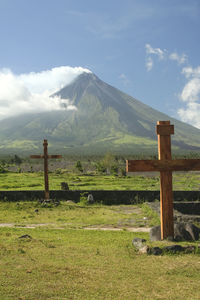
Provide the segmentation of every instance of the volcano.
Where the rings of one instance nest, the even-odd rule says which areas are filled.
[[[155,133],[155,128],[157,120],[170,120],[175,126],[175,134],[172,138],[172,144],[175,151],[192,150],[200,150],[200,130],[192,126],[170,117],[146,105],[130,96],[102,81],[94,73],[82,73],[70,84],[64,87],[51,97],[58,96],[62,99],[68,99],[75,110],[65,110],[64,106],[61,110],[23,115],[8,118],[0,121],[0,136],[1,142],[0,149],[1,153],[16,152],[37,152],[41,147],[43,138],[48,139],[50,148],[64,154],[101,154],[107,152],[130,154],[145,152],[157,153],[157,137]]]

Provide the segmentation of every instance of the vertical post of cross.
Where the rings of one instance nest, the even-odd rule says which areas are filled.
[[[44,173],[45,189],[45,200],[48,200],[49,198],[49,189],[48,174],[48,144],[47,140],[44,140],[43,147],[44,145]]]
[[[48,144],[47,140],[44,140],[43,146],[44,148],[44,154],[42,155],[31,155],[30,158],[35,159],[44,159],[44,176],[45,194],[45,200],[49,200],[49,190],[48,173],[48,159],[55,159],[62,158],[62,156],[60,155],[48,155]]]
[[[174,233],[173,210],[173,201],[172,178],[172,171],[160,171],[160,206],[161,228],[161,239],[164,239],[168,237],[174,237]],[[174,134],[174,126],[170,125],[170,121],[158,121],[157,123],[158,147],[158,156],[159,160],[167,160],[171,161],[172,157],[171,156],[171,134]]]

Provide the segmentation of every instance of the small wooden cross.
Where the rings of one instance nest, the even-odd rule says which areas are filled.
[[[173,205],[172,175],[172,171],[188,171],[192,170],[195,171],[200,170],[200,159],[182,159],[172,160],[171,153],[171,134],[174,134],[174,125],[170,125],[170,121],[157,121],[156,131],[158,136],[158,156],[159,160],[126,160],[126,171],[129,172],[160,171],[160,206],[161,228],[161,240],[170,237],[174,237]]]
[[[31,155],[30,158],[37,159],[44,159],[44,175],[45,191],[45,200],[48,200],[49,198],[49,189],[48,172],[48,159],[53,159],[62,158],[62,156],[60,155],[48,155],[48,143],[46,139],[45,139],[43,144],[44,148],[44,155]]]

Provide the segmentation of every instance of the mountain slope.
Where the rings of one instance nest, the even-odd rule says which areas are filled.
[[[189,125],[174,119],[153,109],[130,96],[107,84],[91,73],[83,73],[70,84],[52,96],[57,95],[64,99],[69,99],[73,105],[77,106],[77,110],[72,111],[62,110],[14,117],[0,121],[0,138],[1,140],[0,151],[5,151],[5,149],[12,151],[16,150],[35,151],[40,147],[42,139],[47,138],[51,147],[59,151],[69,153],[79,152],[80,153],[99,153],[107,151],[130,153],[140,151],[156,151],[157,147],[157,138],[155,132],[155,128],[157,120],[171,120],[171,123],[175,125],[175,136],[172,138],[174,149],[200,149],[200,130]]]

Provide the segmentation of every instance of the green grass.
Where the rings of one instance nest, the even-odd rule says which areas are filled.
[[[153,256],[139,255],[132,246],[132,238],[137,237],[148,238],[147,234],[135,234],[124,231],[120,232],[110,232],[75,230],[19,229],[10,229],[2,228],[0,232],[0,299],[4,300],[11,299],[27,299],[31,300],[40,299],[66,299],[83,300],[104,299],[109,300],[158,299],[189,299],[193,300],[199,299],[200,289],[199,285],[200,273],[199,255],[194,254]],[[33,239],[19,239],[23,234],[29,234]]]
[[[141,207],[142,209],[142,211],[145,216],[149,221],[149,225],[150,227],[160,224],[160,218],[156,212],[151,209],[147,203],[143,203]]]
[[[200,289],[199,285],[200,275],[199,253],[193,254],[170,255],[166,254],[161,256],[139,255],[132,245],[133,238],[138,237],[147,239],[148,245],[162,247],[172,242],[149,242],[149,236],[145,233],[132,233],[127,231],[127,227],[135,227],[157,225],[159,221],[151,210],[144,204],[139,206],[135,205],[106,206],[102,205],[82,206],[76,204],[63,202],[58,206],[45,207],[35,201],[11,203],[0,202],[0,223],[11,223],[15,226],[22,226],[23,228],[0,228],[0,299],[4,300],[11,299],[31,300],[62,299],[76,300],[111,299],[115,300],[150,299],[189,299],[194,300],[199,298]],[[116,231],[84,230],[83,227],[116,227],[124,230]],[[45,227],[25,228],[28,224],[39,224],[44,223]],[[32,238],[19,238],[23,235],[28,235]],[[194,242],[190,244],[197,246],[199,242]],[[188,243],[179,243],[183,245]]]
[[[117,176],[95,175],[85,175],[69,173],[63,170],[59,170],[59,172],[49,173],[49,181],[50,189],[55,190],[60,188],[62,182],[67,182],[69,186],[70,190],[159,190],[160,186],[159,176],[146,176],[136,175],[123,177]],[[10,172],[6,173],[0,174],[0,190],[40,190],[44,188],[43,177],[43,172],[31,173],[16,173]],[[173,190],[200,190],[200,172],[183,172],[181,173],[173,173]]]
[[[147,215],[147,210],[143,209],[144,205],[141,207],[134,205],[126,206],[122,205],[118,206],[93,205],[89,206],[84,206],[68,203],[65,201],[61,202],[59,206],[55,207],[51,204],[50,207],[45,207],[36,201],[32,202],[0,202],[0,223],[11,223],[19,226],[25,226],[29,224],[43,224],[47,227],[60,228],[82,228],[90,226],[96,226],[100,227],[104,226],[108,226],[124,228],[131,227],[147,227],[159,224],[159,219],[154,217],[154,215]],[[147,219],[143,218],[147,216]]]

